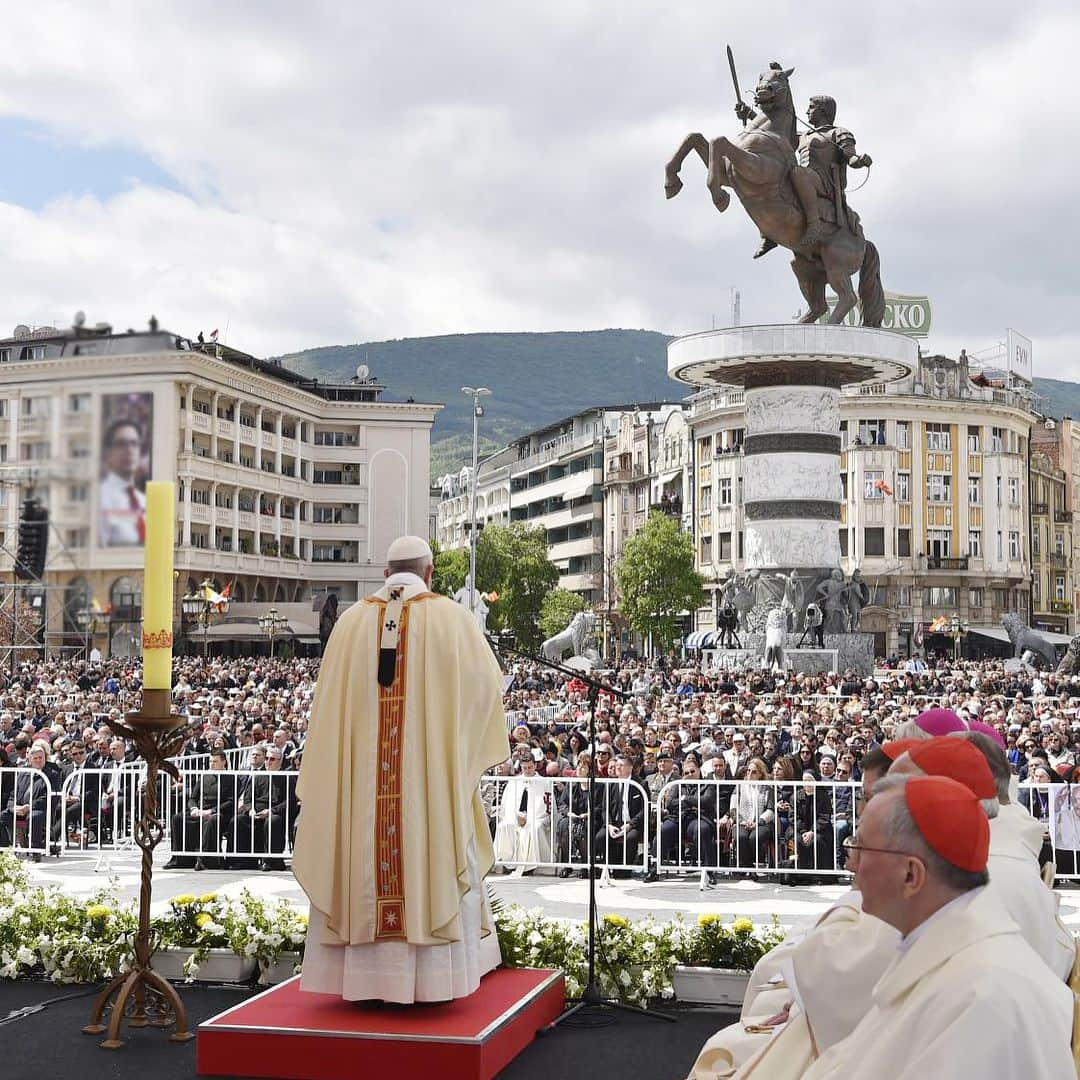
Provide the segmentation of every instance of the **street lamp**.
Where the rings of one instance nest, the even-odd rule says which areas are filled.
[[[967,626],[961,622],[958,612],[952,616],[950,623],[950,628],[954,641],[954,663],[959,662],[961,647],[961,635],[967,632]]]
[[[260,616],[257,621],[260,628],[268,637],[270,658],[274,657],[274,638],[288,629],[289,621],[285,616],[281,615],[275,607],[271,607],[266,613]]]
[[[221,597],[212,601],[207,594],[214,591],[209,579],[201,583],[198,591],[186,595],[181,598],[181,610],[189,620],[197,622],[203,631],[204,661],[208,655],[208,633],[211,624],[217,616],[225,616],[231,603],[230,597]]]
[[[470,583],[468,603],[470,612],[475,610],[474,600],[476,585],[476,506],[478,475],[478,420],[485,414],[479,398],[492,394],[490,390],[484,387],[473,388],[466,386],[461,388],[462,392],[473,399],[473,461],[472,468],[469,517],[470,525]]]
[[[89,663],[92,639],[100,632],[102,625],[98,612],[89,607],[83,607],[76,612],[75,618],[84,638],[84,660]]]

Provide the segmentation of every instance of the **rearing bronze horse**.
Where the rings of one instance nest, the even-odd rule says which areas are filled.
[[[826,283],[833,288],[839,300],[827,322],[839,325],[858,302],[863,326],[880,327],[884,315],[885,299],[880,277],[880,262],[876,246],[865,239],[857,214],[847,208],[848,223],[822,222],[816,241],[804,245],[807,223],[790,176],[797,163],[796,118],[788,79],[794,69],[785,70],[775,63],[760,76],[754,97],[762,115],[732,140],[721,136],[709,142],[701,133],[689,134],[665,169],[665,192],[672,199],[683,187],[678,171],[689,152],[695,151],[708,169],[707,187],[718,210],[725,211],[731,199],[725,188],[732,188],[763,236],[795,252],[791,264],[810,310],[799,321],[807,323],[817,322],[828,310],[825,294]],[[858,295],[852,287],[851,276],[859,272]]]

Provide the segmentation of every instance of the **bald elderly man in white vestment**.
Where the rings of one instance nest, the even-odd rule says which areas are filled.
[[[855,889],[840,897],[829,910],[802,927],[792,929],[782,945],[763,956],[751,974],[739,1022],[719,1031],[705,1043],[687,1080],[711,1080],[748,1075],[775,1078],[799,1078],[817,1054],[849,1035],[866,1011],[873,987],[895,957],[900,934],[892,927],[863,912],[861,894]],[[891,758],[879,749],[869,751],[863,761],[863,804],[871,798],[875,784],[891,766]]]
[[[312,903],[300,989],[355,1000],[374,999],[398,1003],[452,1000],[475,992],[483,975],[500,963],[500,952],[482,879],[494,863],[491,839],[478,785],[483,773],[507,758],[508,744],[502,702],[502,673],[470,612],[430,590],[433,567],[430,546],[420,537],[401,537],[389,546],[385,587],[344,611],[329,638],[316,688],[298,788],[301,810],[292,869]]]
[[[896,959],[874,988],[870,1010],[851,1035],[822,1054],[805,1073],[806,1080],[926,1080],[933,1077],[1075,1079],[1070,1046],[1074,996],[1033,951],[991,890],[986,889],[990,825],[974,793],[947,777],[902,775],[883,778],[862,816],[857,839],[850,852],[865,910],[893,926],[903,935]]]

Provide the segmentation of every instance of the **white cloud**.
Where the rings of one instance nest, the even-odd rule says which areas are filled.
[[[662,197],[662,166],[687,130],[736,131],[723,45],[733,44],[745,91],[772,58],[794,66],[796,96],[829,91],[840,101],[840,120],[876,160],[868,185],[851,197],[882,254],[886,286],[934,298],[937,349],[980,348],[1014,325],[1035,338],[1037,374],[1080,378],[1073,196],[1080,108],[1070,54],[1080,21],[1072,4],[869,4],[843,12],[800,4],[605,3],[414,5],[139,3],[74,6],[38,2],[8,12],[10,50],[0,94],[0,114],[23,118],[81,146],[123,145],[151,157],[188,195],[139,186],[108,198],[58,200],[36,211],[0,205],[6,252],[0,282],[8,322],[47,321],[84,307],[92,319],[141,324],[152,310],[168,327],[191,333],[230,321],[231,343],[261,353],[374,338],[494,329],[565,329],[625,325],[687,332],[727,318],[729,286],[740,287],[745,321],[784,321],[800,301],[783,252],[751,263],[757,232],[736,204],[721,217],[710,207],[700,162],[686,162],[686,190],[672,203]]]

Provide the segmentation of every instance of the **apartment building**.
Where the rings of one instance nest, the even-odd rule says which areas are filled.
[[[28,330],[0,343],[0,537],[0,578],[10,581],[21,500],[30,489],[49,507],[52,531],[44,584],[63,595],[62,618],[50,620],[50,633],[63,637],[74,632],[77,613],[93,600],[108,613],[95,644],[126,655],[138,649],[143,555],[139,520],[146,479],[176,482],[178,595],[209,577],[239,605],[304,605],[313,626],[312,600],[333,592],[344,606],[378,587],[389,541],[404,532],[428,532],[429,431],[440,405],[381,401],[383,387],[368,379],[340,385],[315,382],[284,367],[215,343],[194,342],[153,325],[148,333],[113,333],[109,327]],[[119,481],[116,469],[127,454],[127,480]]]
[[[875,635],[877,655],[909,654],[934,620],[944,615],[969,631],[984,629],[999,637],[1000,617],[1007,610],[1029,615],[1032,560],[1029,534],[1028,452],[1034,418],[1029,395],[971,379],[965,358],[927,356],[912,375],[896,383],[862,386],[841,394],[841,479],[843,492],[839,536],[844,572],[858,567],[873,590],[873,602],[863,613],[861,628]],[[691,406],[694,468],[694,528],[699,570],[714,584],[728,568],[743,566],[742,464],[743,396],[739,389],[697,395]],[[698,629],[715,627],[715,583],[711,603],[699,612]],[[926,639],[927,647],[948,647],[952,638]]]

